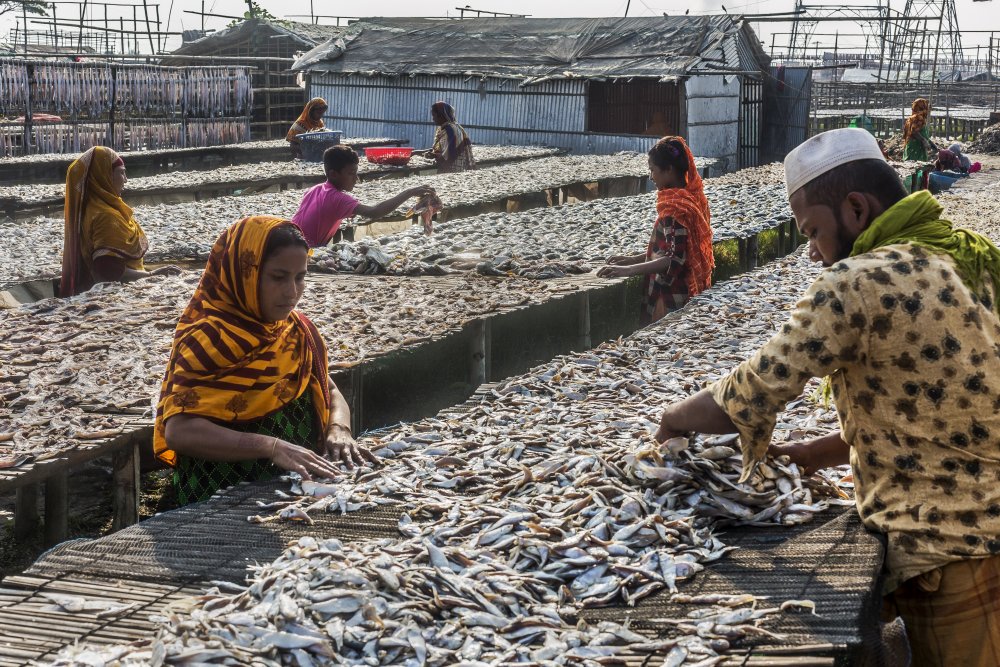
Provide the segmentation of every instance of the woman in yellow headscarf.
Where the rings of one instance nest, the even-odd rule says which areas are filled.
[[[297,119],[291,126],[285,138],[289,143],[294,157],[301,159],[302,155],[300,134],[325,128],[322,118],[328,109],[328,105],[323,98],[316,97],[308,102]]]
[[[930,140],[930,131],[927,125],[930,109],[928,100],[918,97],[912,104],[911,108],[912,114],[904,123],[903,138],[905,144],[903,158],[905,160],[928,161],[930,155],[937,152]]]
[[[212,249],[202,279],[177,326],[156,412],[153,449],[158,457],[175,468],[174,481],[181,504],[207,499],[221,488],[245,481],[267,479],[286,469],[306,477],[331,477],[338,472],[329,459],[342,461],[349,467],[375,461],[374,456],[357,445],[351,435],[349,406],[328,376],[327,348],[314,325],[295,308],[304,291],[308,246],[299,229],[291,222],[268,216],[244,218],[223,232]]]
[[[148,248],[147,238],[133,216],[133,210],[120,198],[127,181],[124,162],[114,150],[98,146],[88,150],[70,165],[67,174],[64,214],[64,247],[59,295],[67,298],[87,290],[97,282],[130,281],[154,275],[179,273],[178,267],[168,266],[149,272],[144,269],[143,258]]]

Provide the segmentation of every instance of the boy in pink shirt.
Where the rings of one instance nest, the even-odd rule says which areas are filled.
[[[328,180],[311,188],[305,194],[298,210],[292,220],[301,230],[310,247],[324,246],[333,238],[345,218],[359,215],[372,219],[382,218],[396,209],[409,198],[434,194],[434,189],[426,185],[407,189],[394,197],[372,206],[364,205],[347,193],[351,191],[357,183],[359,158],[356,152],[348,146],[332,146],[324,152],[324,170]]]

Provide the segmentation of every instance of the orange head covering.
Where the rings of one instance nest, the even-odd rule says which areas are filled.
[[[909,141],[912,136],[922,130],[926,123],[930,110],[930,106],[928,100],[921,98],[917,98],[912,104],[911,108],[912,114],[904,123],[903,136],[904,143]]]
[[[165,440],[165,421],[176,414],[196,415],[223,422],[245,422],[259,419],[278,411],[310,389],[323,434],[331,411],[326,347],[314,325],[296,310],[285,320],[267,323],[262,317],[258,292],[263,254],[270,232],[291,222],[268,216],[248,217],[230,226],[214,244],[198,288],[178,322],[156,412],[153,449],[160,459],[174,466],[177,457]]]
[[[142,259],[148,248],[148,242],[142,229],[134,219],[132,210],[113,189],[113,169],[124,164],[122,159],[114,150],[99,146],[88,150],[70,165],[67,174],[64,213],[64,247],[60,288],[60,296],[67,297],[89,289],[93,284],[93,260],[107,254],[124,260],[128,268],[143,270]]]
[[[715,266],[712,240],[711,217],[708,201],[704,193],[702,178],[698,172],[693,155],[682,137],[674,136],[659,140],[679,144],[687,159],[686,183],[684,188],[668,188],[660,189],[657,194],[657,218],[671,217],[687,231],[687,247],[686,257],[689,298],[710,287],[712,272]]]
[[[315,122],[311,117],[312,111],[318,107],[328,107],[327,103],[323,98],[317,97],[310,100],[305,106],[303,110],[291,127],[286,136],[286,140],[291,141],[299,134],[325,128],[322,118]]]

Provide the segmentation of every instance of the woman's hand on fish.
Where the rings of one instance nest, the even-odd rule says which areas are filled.
[[[632,270],[629,266],[624,266],[608,265],[610,266],[605,266],[598,270],[597,275],[604,278],[626,277],[632,275]]]
[[[378,464],[378,459],[369,450],[359,445],[353,438],[349,428],[337,425],[331,428],[325,443],[327,457],[334,462],[341,462],[349,469],[367,464]]]
[[[341,474],[334,464],[309,449],[278,439],[275,443],[271,461],[277,466],[287,471],[298,473],[304,479],[310,479],[314,477],[325,478],[332,478]]]
[[[154,276],[174,276],[182,274],[182,269],[175,265],[166,265],[153,270],[149,272],[149,275]]]

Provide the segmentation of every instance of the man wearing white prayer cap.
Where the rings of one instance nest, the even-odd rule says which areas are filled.
[[[768,456],[786,455],[805,471],[850,463],[854,478],[857,507],[865,527],[886,537],[883,588],[885,614],[904,618],[915,665],[1000,666],[1000,323],[996,298],[1000,291],[1000,251],[988,239],[941,220],[942,208],[926,190],[908,196],[897,174],[885,161],[874,138],[862,129],[841,129],[814,136],[791,152],[785,160],[786,187],[798,229],[808,240],[808,258],[825,266],[797,303],[787,323],[761,349],[719,382],[664,410],[656,440],[660,442],[689,433],[739,433],[746,477],[752,476],[755,464]],[[842,429],[807,442],[770,444],[777,417],[813,377],[824,378],[823,393],[831,390]],[[801,492],[793,492],[783,503],[801,503]]]

